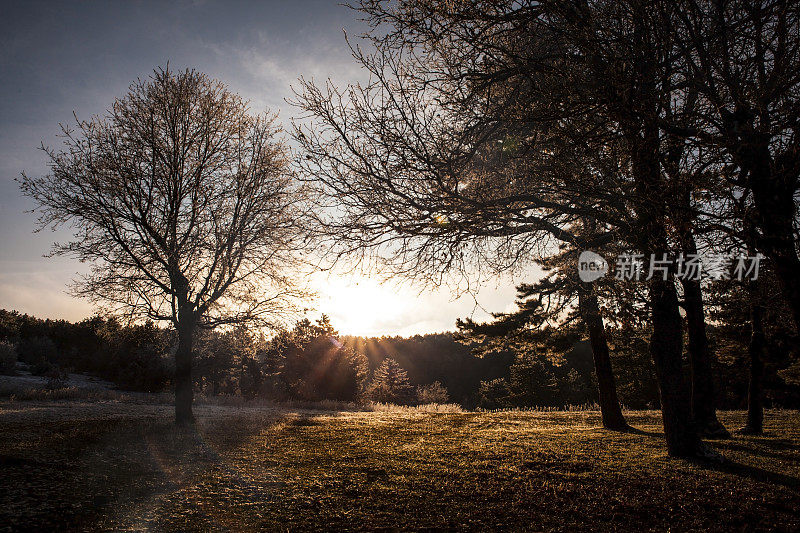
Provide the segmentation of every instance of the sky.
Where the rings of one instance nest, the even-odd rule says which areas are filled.
[[[364,78],[351,56],[343,35],[356,36],[366,28],[356,12],[338,4],[342,0],[228,1],[172,1],[168,2],[120,1],[53,1],[49,2],[0,0],[0,223],[0,308],[13,309],[41,317],[80,320],[95,312],[89,303],[66,294],[69,284],[87,266],[67,257],[44,257],[54,241],[66,241],[70,230],[34,232],[36,218],[31,201],[21,195],[16,180],[23,171],[30,175],[43,175],[48,169],[40,145],[59,147],[58,124],[74,122],[73,113],[83,119],[102,113],[138,78],[146,78],[156,67],[168,65],[175,69],[194,68],[222,81],[232,90],[250,101],[252,112],[277,111],[285,128],[297,113],[286,101],[300,76],[322,82],[328,78],[340,85]],[[406,335],[453,330],[456,317],[488,318],[487,312],[513,309],[515,279],[502,278],[486,281],[475,294],[456,297],[449,288],[426,288],[397,282],[386,286],[371,278],[335,273],[314,276],[312,283],[319,295],[309,316],[324,312],[341,333],[360,335]]]

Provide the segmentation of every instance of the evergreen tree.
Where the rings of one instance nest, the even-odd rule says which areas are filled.
[[[279,382],[278,387],[268,382],[268,386],[277,392],[282,392],[289,397],[312,401],[327,399],[343,401],[355,401],[361,396],[368,371],[368,364],[365,356],[343,345],[327,316],[323,315],[315,324],[306,319],[298,322],[293,330],[276,337],[265,351],[262,358],[267,376],[276,376]]]
[[[518,355],[518,361],[512,366],[509,387],[511,401],[516,405],[559,405],[580,398],[581,394],[570,394],[565,390],[559,391],[559,385],[554,377],[552,360],[557,360],[580,340],[585,329],[592,348],[597,386],[597,396],[601,409],[603,425],[610,429],[625,430],[629,427],[622,413],[616,389],[606,331],[599,301],[598,292],[608,300],[610,288],[597,281],[590,285],[576,279],[577,249],[565,248],[562,253],[540,263],[550,273],[534,285],[523,284],[518,287],[517,311],[509,313],[493,313],[494,321],[487,323],[476,323],[470,319],[458,320],[459,339],[482,342],[481,351],[498,347],[513,349]],[[575,381],[564,380],[561,389],[574,389]]]
[[[387,357],[383,362],[375,371],[372,382],[369,389],[369,398],[378,402],[399,404],[401,405],[410,403],[413,398],[413,390],[406,371],[393,359]]]

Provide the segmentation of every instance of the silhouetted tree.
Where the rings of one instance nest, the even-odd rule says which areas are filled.
[[[400,405],[404,405],[412,402],[414,390],[410,383],[406,371],[393,359],[389,358],[384,360],[374,373],[367,392],[369,398],[373,401],[387,403],[392,403]]]
[[[368,34],[376,52],[369,54],[355,48],[356,60],[372,75],[370,83],[345,90],[303,82],[297,105],[313,119],[311,128],[296,127],[295,136],[304,150],[299,165],[338,209],[320,212],[340,215],[324,221],[337,254],[376,252],[369,257],[388,263],[397,272],[435,280],[452,269],[467,276],[486,269],[496,272],[516,268],[551,252],[549,245],[556,239],[584,249],[617,241],[649,258],[668,256],[675,250],[671,232],[674,183],[662,167],[668,144],[661,125],[676,92],[675,38],[668,33],[678,8],[669,2],[491,2],[478,0],[448,3],[408,0],[396,4],[364,0],[360,7],[376,30]],[[682,321],[673,270],[648,280],[652,329],[651,350],[657,371],[667,446],[671,455],[689,456],[703,453],[692,417],[689,385],[683,369]],[[571,226],[583,219],[593,219],[595,231],[577,236]]]
[[[93,264],[91,273],[75,285],[75,293],[130,317],[169,321],[178,331],[178,344],[175,356],[175,413],[177,424],[192,422],[192,351],[195,328],[244,323],[272,324],[292,309],[291,300],[301,293],[287,275],[298,265],[294,252],[303,244],[299,193],[291,179],[283,146],[277,141],[273,118],[248,114],[248,104],[221,83],[195,71],[175,72],[160,68],[148,79],[134,82],[125,96],[115,101],[106,116],[78,122],[75,130],[62,126],[65,148],[59,151],[46,147],[51,173],[41,177],[22,176],[21,191],[39,204],[39,228],[75,225],[74,241],[55,245],[52,253],[71,255]]]
[[[668,131],[704,146],[719,149],[724,153],[727,166],[717,174],[717,187],[729,190],[731,195],[752,198],[751,219],[756,229],[755,246],[771,259],[793,316],[796,328],[800,328],[800,259],[798,255],[798,193],[800,189],[800,145],[798,93],[800,86],[800,4],[784,0],[736,0],[726,2],[686,2],[673,20],[673,32],[680,36],[676,39],[682,85],[697,101],[695,120],[689,124],[668,124]]]
[[[327,316],[323,315],[315,324],[306,319],[299,321],[293,330],[283,333],[271,341],[272,346],[266,352],[275,352],[280,361],[278,365],[278,375],[289,397],[311,401],[327,399],[346,401],[356,401],[363,392],[368,370],[367,358],[341,343]]]
[[[738,386],[745,394],[733,391],[737,409],[746,404],[748,412],[746,426],[739,431],[744,433],[759,434],[763,432],[763,411],[766,400],[783,405],[792,405],[797,399],[798,389],[787,376],[800,359],[798,355],[798,345],[788,304],[784,299],[780,282],[769,260],[762,265],[758,280],[722,280],[711,285],[711,313],[716,323],[713,338],[725,363],[740,374],[744,374],[744,379],[735,379],[729,386]]]
[[[482,380],[488,380],[507,375],[509,366],[515,357],[510,351],[500,348],[477,357],[472,351],[477,345],[457,342],[452,333],[434,333],[409,337],[363,337],[341,336],[341,342],[355,351],[368,357],[370,369],[374,371],[387,358],[393,358],[407,372],[411,383],[416,386],[426,385],[438,380],[442,383],[452,400],[466,407],[471,408],[478,404],[478,389]]]
[[[517,288],[517,302],[518,310],[510,313],[494,313],[494,322],[482,324],[476,323],[469,319],[457,321],[457,327],[465,339],[484,341],[488,338],[495,344],[515,348],[523,354],[529,350],[537,352],[566,332],[554,330],[572,326],[577,321],[582,325],[588,335],[593,354],[599,402],[603,424],[608,429],[625,430],[629,428],[622,413],[617,394],[606,335],[595,286],[575,280],[576,264],[574,252],[547,263],[548,267],[552,267],[557,263],[557,269],[536,284],[523,284]]]

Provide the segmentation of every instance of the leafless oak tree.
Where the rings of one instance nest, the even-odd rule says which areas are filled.
[[[134,82],[125,96],[116,100],[105,116],[77,122],[75,130],[63,126],[64,148],[44,148],[49,158],[50,172],[43,177],[22,176],[21,190],[38,204],[40,228],[72,225],[75,240],[54,246],[53,253],[71,255],[92,265],[90,273],[75,284],[74,292],[104,306],[108,311],[172,323],[178,333],[175,380],[175,415],[179,425],[193,420],[191,368],[193,336],[196,328],[247,323],[271,326],[294,309],[294,302],[305,293],[291,276],[299,262],[297,253],[304,244],[302,191],[292,179],[284,146],[277,139],[274,117],[250,115],[247,103],[221,83],[195,71],[173,72],[168,69],[157,69],[149,79]]]

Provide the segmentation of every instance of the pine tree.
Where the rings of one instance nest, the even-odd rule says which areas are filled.
[[[373,401],[385,403],[392,403],[401,405],[410,403],[413,399],[413,390],[406,371],[393,359],[387,358],[382,363],[374,372],[373,379],[369,389],[368,396]]]

